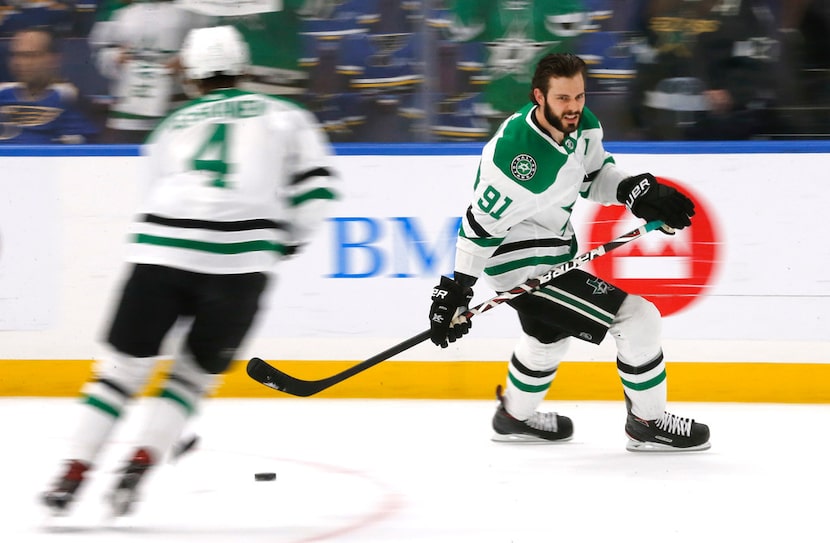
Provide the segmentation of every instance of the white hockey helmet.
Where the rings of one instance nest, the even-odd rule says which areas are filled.
[[[186,37],[180,52],[181,63],[186,77],[192,80],[204,79],[219,75],[236,76],[243,75],[247,70],[249,63],[249,49],[244,39],[238,30],[232,26],[216,26],[191,30]]]

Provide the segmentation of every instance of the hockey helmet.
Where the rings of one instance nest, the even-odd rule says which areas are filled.
[[[191,30],[185,38],[180,54],[181,62],[187,79],[197,80],[204,79],[220,75],[233,76],[240,76],[246,72],[249,62],[249,49],[244,39],[238,30],[232,26],[217,26]]]

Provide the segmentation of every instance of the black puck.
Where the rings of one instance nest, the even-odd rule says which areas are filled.
[[[255,481],[274,481],[276,478],[276,473],[272,472],[263,472],[255,474]]]

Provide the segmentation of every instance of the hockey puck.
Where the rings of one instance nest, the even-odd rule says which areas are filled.
[[[255,474],[255,481],[274,481],[276,478],[276,473],[272,472],[263,472]]]

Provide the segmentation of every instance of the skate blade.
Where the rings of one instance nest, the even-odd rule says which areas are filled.
[[[40,504],[39,508],[42,518],[53,518],[57,519],[69,517],[70,513],[71,506],[61,508],[48,505],[44,504]]]
[[[78,519],[72,513],[73,503],[63,508],[57,508],[43,504],[39,507],[40,516],[38,526],[40,530],[46,533],[63,534],[70,534],[94,531],[94,527],[92,527],[82,519]]]
[[[626,450],[633,452],[649,452],[672,453],[676,453],[702,451],[707,450],[711,448],[711,443],[707,441],[706,443],[692,447],[682,448],[674,447],[660,443],[635,441],[629,438],[629,440],[626,446]]]
[[[135,490],[116,489],[106,496],[105,500],[107,512],[106,517],[111,520],[131,515],[133,514],[140,500],[139,496]]]
[[[494,433],[490,439],[495,442],[508,443],[539,444],[556,444],[571,441],[573,436],[556,440],[548,440],[534,435],[526,434],[504,434]]]
[[[38,506],[41,513],[44,518],[64,518],[70,516],[71,510],[74,504],[74,499],[70,499],[65,505],[61,506],[47,502],[45,498],[41,496],[38,500]]]

